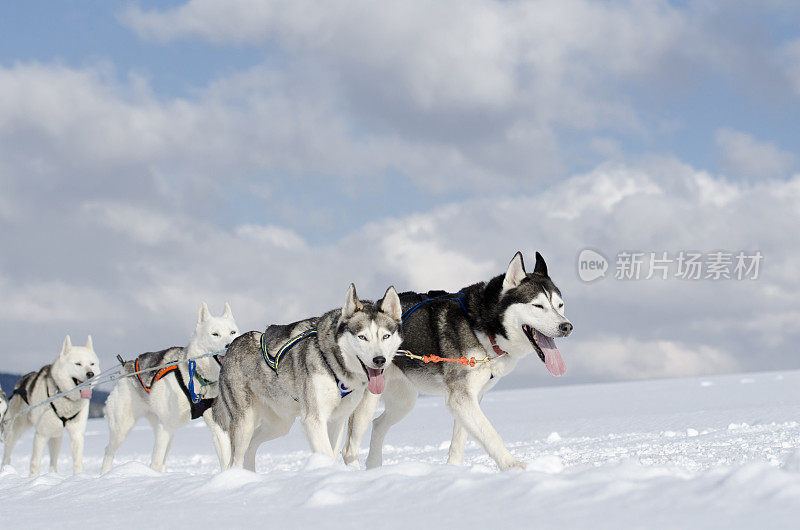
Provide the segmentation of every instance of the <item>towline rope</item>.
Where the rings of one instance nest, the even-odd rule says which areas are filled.
[[[474,367],[479,364],[486,364],[492,361],[488,356],[477,360],[474,356],[469,358],[465,356],[458,358],[451,358],[441,357],[435,354],[427,355],[417,355],[407,350],[397,350],[397,354],[416,360],[422,361],[424,363],[454,362],[466,367]]]

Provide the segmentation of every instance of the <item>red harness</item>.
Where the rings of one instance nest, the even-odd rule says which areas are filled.
[[[503,355],[508,353],[502,349],[497,343],[494,336],[490,335],[489,336],[489,337],[492,347],[494,351],[498,356],[502,356]]]

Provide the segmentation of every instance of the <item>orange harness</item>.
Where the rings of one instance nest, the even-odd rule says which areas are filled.
[[[155,376],[151,382],[150,386],[148,387],[143,380],[141,376],[141,373],[137,373],[137,377],[142,387],[148,394],[151,390],[153,385],[167,374],[172,371],[177,369],[177,365],[173,365],[161,369]],[[135,371],[140,372],[139,364],[139,360],[136,358],[135,365]]]

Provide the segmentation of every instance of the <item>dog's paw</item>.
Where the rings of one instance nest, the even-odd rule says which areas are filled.
[[[506,471],[515,468],[525,470],[527,467],[527,463],[517,460],[512,458],[506,462],[504,462],[499,466],[502,471]]]
[[[527,468],[527,463],[521,461],[515,460],[512,465],[511,467],[514,468],[518,468],[524,470]]]

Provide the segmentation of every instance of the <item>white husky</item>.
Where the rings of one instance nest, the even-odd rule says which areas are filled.
[[[212,317],[205,302],[200,307],[196,328],[186,347],[175,347],[160,351],[142,354],[134,361],[127,362],[125,368],[128,373],[162,365],[174,361],[179,361],[172,367],[144,373],[124,379],[113,390],[106,403],[106,415],[109,425],[110,437],[103,461],[102,474],[111,469],[114,456],[121,443],[125,440],[138,419],[145,416],[154,430],[155,442],[150,466],[157,471],[163,471],[165,459],[172,440],[174,431],[202,415],[209,426],[213,428],[210,406],[213,400],[218,394],[217,382],[222,361],[219,355],[196,360],[196,372],[193,381],[194,387],[203,393],[203,399],[197,403],[192,402],[189,389],[190,381],[187,359],[225,350],[239,332],[228,303],[221,317]],[[221,449],[214,438],[215,445],[219,457]]]
[[[9,463],[14,445],[31,426],[36,427],[30,465],[30,475],[38,475],[45,444],[49,444],[50,458],[50,471],[55,472],[64,429],[69,433],[73,464],[73,474],[83,472],[83,446],[91,393],[89,389],[77,390],[42,406],[23,412],[29,405],[35,405],[59,393],[71,390],[100,371],[98,358],[94,352],[91,335],[84,347],[73,346],[68,335],[64,340],[61,352],[51,365],[44,366],[41,370],[27,374],[18,381],[9,402],[4,429],[7,433],[3,462],[4,466]]]

